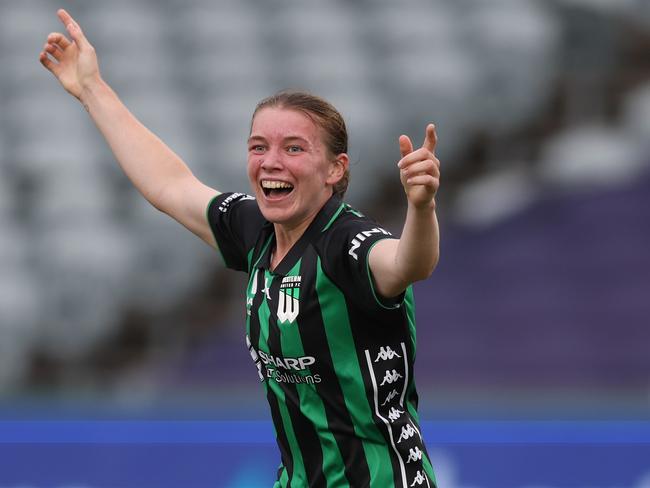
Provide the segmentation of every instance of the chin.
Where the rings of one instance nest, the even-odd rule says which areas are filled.
[[[280,208],[276,206],[265,201],[260,204],[258,203],[261,212],[265,219],[272,223],[281,224],[287,223],[291,221],[293,216],[294,216],[290,209],[284,208]]]

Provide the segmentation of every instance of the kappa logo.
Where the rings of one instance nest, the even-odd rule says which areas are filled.
[[[380,350],[374,362],[378,362],[380,359],[384,361],[388,360],[392,360],[395,357],[401,358],[401,356],[391,349],[389,345],[385,347],[380,347]]]
[[[351,242],[351,245],[348,254],[352,256],[356,260],[358,260],[358,256],[355,251],[360,247],[361,243],[369,237],[374,234],[381,234],[390,236],[392,234],[384,229],[379,227],[376,227],[370,230],[361,232],[356,235]]]
[[[379,385],[382,386],[387,383],[391,384],[397,381],[401,378],[403,378],[403,376],[398,373],[394,368],[391,373],[390,369],[386,371],[382,383]]]
[[[426,480],[421,471],[417,471],[416,477],[414,479],[410,486],[412,487],[418,485],[418,486],[423,484]]]
[[[408,425],[403,426],[399,437],[397,443],[399,443],[403,440],[406,440],[412,437],[413,437],[416,432],[410,424],[406,424]]]
[[[395,398],[397,395],[398,397],[398,393],[394,388],[387,396],[385,400],[382,404],[382,406],[384,406],[389,402]]]
[[[416,446],[415,448],[409,449],[409,455],[407,461],[407,463],[418,461],[422,459],[422,451]]]
[[[394,407],[391,407],[390,411],[388,412],[388,416],[392,424],[395,420],[399,419],[404,412]]]
[[[279,323],[293,323],[299,314],[299,298],[301,282],[301,275],[295,276],[287,276],[283,278],[280,287],[278,298],[277,318]]]

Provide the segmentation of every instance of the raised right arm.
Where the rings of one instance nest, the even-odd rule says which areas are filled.
[[[100,75],[95,51],[76,22],[64,9],[57,12],[72,40],[60,33],[50,33],[39,60],[49,70],[69,93],[81,101],[108,144],[125,174],[146,199],[157,209],[167,214],[212,246],[216,244],[205,215],[209,201],[219,192],[203,184],[196,178],[182,159],[134,117]]]

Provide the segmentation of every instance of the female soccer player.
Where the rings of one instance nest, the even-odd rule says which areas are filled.
[[[281,92],[260,102],[253,115],[248,143],[248,175],[254,197],[239,193],[220,193],[198,181],[182,160],[137,120],[100,76],[96,54],[77,23],[63,9],[57,12],[69,35],[51,33],[39,58],[68,92],[80,100],[107,141],[121,167],[145,198],[156,208],[169,215],[219,251],[228,267],[248,273],[246,341],[269,403],[282,459],[275,487],[435,487],[435,478],[418,425],[416,390],[413,377],[415,350],[414,308],[411,283],[429,277],[439,258],[439,238],[434,199],[439,185],[439,163],[434,154],[437,139],[433,125],[427,125],[423,146],[415,151],[408,136],[399,136],[401,159],[397,164],[408,204],[402,236],[398,239],[373,221],[341,201],[349,178],[346,125],[337,110],[323,99],[301,92]]]

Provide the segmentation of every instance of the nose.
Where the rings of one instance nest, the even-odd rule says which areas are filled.
[[[272,149],[267,150],[261,163],[261,168],[268,171],[283,169],[283,165],[281,155],[278,150]]]

